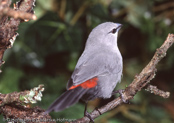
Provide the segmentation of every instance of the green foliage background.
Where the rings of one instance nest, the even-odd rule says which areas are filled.
[[[16,40],[13,47],[5,52],[4,59],[6,62],[2,67],[2,71],[0,79],[0,93],[7,93],[30,89],[41,84],[45,85],[42,101],[36,104],[46,110],[50,104],[62,93],[65,91],[66,83],[69,79],[79,57],[83,50],[88,35],[93,28],[103,22],[110,21],[123,24],[123,28],[119,31],[118,45],[124,60],[124,69],[122,82],[115,88],[119,89],[123,89],[130,84],[136,74],[140,72],[151,59],[156,49],[161,46],[168,34],[174,32],[174,9],[172,0],[119,0],[82,0],[36,0],[35,13],[38,18],[36,21],[30,21],[21,24],[18,31],[19,35]],[[143,90],[135,96],[130,105],[126,104],[119,107],[103,115],[96,119],[96,122],[105,123],[170,123],[174,123],[174,98],[173,94],[174,90],[174,54],[173,56],[174,46],[168,50],[166,58],[162,60],[158,66],[157,74],[151,84],[156,85],[161,89],[172,93],[169,99],[164,99]],[[84,106],[83,102],[79,102],[79,103],[61,112],[51,114],[53,118],[60,118],[75,119],[83,117]],[[103,100],[101,99],[90,102],[88,106],[89,111],[95,108],[105,104],[116,97],[112,97],[111,99]]]

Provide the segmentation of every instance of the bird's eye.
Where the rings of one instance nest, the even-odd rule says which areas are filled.
[[[111,33],[115,34],[117,30],[115,27],[111,32]]]

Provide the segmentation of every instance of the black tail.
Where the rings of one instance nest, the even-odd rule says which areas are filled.
[[[55,100],[47,110],[45,113],[48,113],[52,111],[60,111],[78,102],[83,95],[85,94],[88,89],[84,89],[80,87],[75,88],[70,90],[68,90],[64,93],[57,99]]]

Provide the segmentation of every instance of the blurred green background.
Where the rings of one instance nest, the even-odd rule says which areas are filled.
[[[118,45],[123,57],[124,63],[123,78],[121,84],[117,85],[116,89],[123,89],[132,82],[134,76],[140,72],[150,60],[158,47],[160,47],[165,40],[168,34],[174,32],[174,0],[90,0],[36,0],[35,13],[38,18],[36,21],[31,21],[20,24],[18,31],[19,35],[16,40],[13,47],[5,52],[4,59],[7,62],[1,67],[2,71],[0,79],[0,93],[7,93],[30,89],[41,84],[45,85],[42,101],[36,104],[46,110],[50,104],[62,93],[66,90],[66,84],[72,73],[77,61],[83,50],[89,33],[94,27],[103,22],[109,21],[123,24],[123,26],[119,33],[118,41]],[[137,94],[130,104],[124,104],[109,112],[104,114],[96,119],[96,123],[174,123],[174,63],[174,46],[172,46],[167,53],[167,55],[158,65],[158,70],[155,78],[150,83],[157,86],[161,89],[172,93],[169,99],[164,99],[143,90]],[[77,119],[83,117],[84,107],[84,103],[80,101],[80,102],[69,108],[61,112],[55,113],[51,113],[52,118],[56,118]],[[116,96],[110,99],[104,100],[100,99],[89,102],[88,109],[91,112],[95,107],[99,107],[116,98]]]

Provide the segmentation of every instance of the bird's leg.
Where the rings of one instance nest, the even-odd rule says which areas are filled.
[[[94,120],[91,116],[87,111],[87,102],[85,105],[84,116],[88,117],[88,118],[91,120],[89,121],[94,123]]]
[[[112,94],[113,95],[117,93],[119,93],[123,102],[125,103],[129,103],[129,101],[125,99],[125,97],[123,95],[124,89],[120,89],[120,90],[113,91]]]

